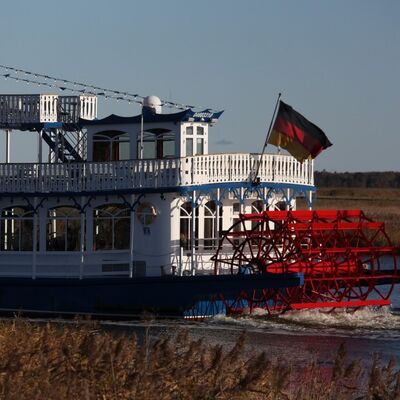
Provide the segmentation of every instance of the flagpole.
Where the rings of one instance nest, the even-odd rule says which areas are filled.
[[[279,93],[278,96],[275,106],[273,114],[268,130],[266,139],[264,144],[263,149],[258,162],[254,177],[253,176],[253,181],[254,185],[259,183],[259,179],[258,175],[262,160],[263,157],[267,146],[269,137],[270,137],[272,125],[275,118],[276,113],[281,96],[281,93]]]

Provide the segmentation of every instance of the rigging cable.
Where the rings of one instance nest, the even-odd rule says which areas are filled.
[[[0,65],[0,69],[5,70],[5,73],[0,73],[0,75],[6,79],[10,79],[27,83],[27,84],[31,83],[40,86],[45,86],[58,89],[62,91],[68,91],[81,94],[93,95],[115,100],[120,101],[126,101],[129,103],[136,103],[142,105],[143,101],[146,97],[136,93],[132,93],[125,91],[121,91],[105,88],[84,83],[51,76],[4,65]],[[202,107],[169,101],[161,99],[162,106],[184,110],[189,109],[205,109]],[[25,74],[25,77],[18,76],[18,74]],[[209,111],[214,111],[208,108],[207,108]]]

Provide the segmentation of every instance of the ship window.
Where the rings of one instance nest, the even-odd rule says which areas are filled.
[[[204,139],[202,138],[197,138],[196,143],[196,154],[200,155],[204,154]]]
[[[169,141],[164,140],[162,143],[163,148],[163,152],[162,156],[164,157],[160,157],[158,158],[170,157],[170,158],[175,156],[175,141],[174,139]]]
[[[186,138],[186,156],[192,156],[193,154],[193,138]]]
[[[287,209],[287,205],[285,201],[280,201],[276,203],[275,202],[274,209],[274,210],[283,211],[285,211]]]
[[[170,158],[175,156],[175,137],[173,133],[169,130],[160,128],[153,128],[155,129],[150,129],[143,132],[143,159],[155,159]],[[141,144],[140,135],[139,133],[137,143],[137,153],[139,159],[140,153],[140,146]]]
[[[193,128],[194,127],[190,126],[186,128],[186,135],[193,135]]]
[[[234,219],[233,217],[232,223],[233,227],[232,230],[234,233],[238,233],[242,231],[243,231],[243,226],[241,222],[240,218],[235,217]],[[243,239],[240,234],[239,236],[234,237],[233,242],[235,246],[239,246],[240,242],[244,240]]]
[[[0,247],[1,251],[33,251],[33,211],[26,207],[11,207],[2,210],[1,215],[0,233],[1,237],[0,242]]]
[[[240,213],[240,203],[233,203],[233,213],[236,214]]]
[[[277,201],[273,206],[273,210],[276,211],[283,211],[287,210],[287,203],[284,201]],[[273,225],[273,229],[280,229],[282,225],[282,222],[280,221],[276,221]]]
[[[253,202],[251,206],[251,212],[257,214],[258,214],[262,213],[264,209],[264,205],[262,201],[261,200],[257,200]],[[252,221],[251,223],[252,231],[256,230],[259,231],[263,231],[262,220],[259,221]]]
[[[186,250],[190,250],[192,241],[192,206],[191,202],[187,202],[182,204],[180,208],[180,247]],[[194,234],[195,248],[199,247],[198,246],[198,238],[199,220],[198,222],[199,209],[197,206],[195,209],[195,229]]]
[[[146,202],[141,204],[137,207],[136,213],[137,217],[141,224],[146,226],[149,225],[153,224],[157,216],[157,213],[156,208],[150,203]]]
[[[93,161],[99,162],[104,161],[112,161],[125,160],[130,159],[130,142],[129,135],[126,133],[118,131],[108,131],[93,135]]]
[[[94,208],[93,221],[93,234],[94,238],[93,247],[94,250],[106,250],[129,249],[130,243],[130,211],[126,206],[117,204],[110,204]]]
[[[215,249],[217,246],[219,238],[219,234],[222,230],[222,206],[220,206],[219,211],[219,224],[217,232],[216,221],[217,216],[216,213],[217,207],[215,201],[210,201],[205,204],[204,209],[204,249],[206,250]]]
[[[155,139],[152,134],[143,138],[143,158],[146,159],[152,159],[156,158],[156,146]],[[140,138],[138,141],[138,148],[137,150],[138,158],[140,158]]]
[[[197,127],[197,135],[204,135],[204,128],[202,127]]]
[[[79,208],[65,206],[67,207],[61,207],[53,208],[48,211],[47,224],[47,251],[80,251],[81,231],[81,222]]]

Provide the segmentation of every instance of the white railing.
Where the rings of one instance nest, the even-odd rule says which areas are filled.
[[[62,119],[59,115],[59,120],[65,120],[65,122],[76,122],[80,118],[87,120],[92,120],[97,118],[97,96],[91,95],[81,95],[79,96],[60,96],[58,100],[61,110],[64,114]]]
[[[182,170],[186,173],[183,177],[183,184],[192,185],[197,185],[210,183],[239,182],[248,181],[253,179],[260,159],[260,154],[238,154],[219,154],[190,157],[182,160]],[[266,154],[262,158],[258,173],[261,182],[274,182],[298,184],[313,185],[313,165],[312,161],[305,161],[302,165],[291,156]]]
[[[81,118],[88,120],[94,120],[97,116],[97,97],[93,95],[67,96],[61,96],[49,94],[31,94],[27,95],[0,95],[0,126],[8,128],[17,128],[24,124],[60,122],[70,122],[75,123]]]
[[[0,124],[5,125],[16,126],[27,123],[56,122],[57,120],[57,95],[0,95]]]
[[[179,186],[193,186],[216,183],[247,182],[254,177],[254,172],[260,155],[250,154],[212,154],[178,159],[159,159],[104,162],[66,163],[41,164],[37,163],[20,163],[0,164],[0,192],[7,193],[47,193],[108,191],[117,190],[128,190],[134,188],[152,189],[165,188],[171,188]],[[313,185],[313,163],[306,161],[302,164],[298,163],[295,159],[289,156],[268,154],[263,156],[258,175],[261,182],[286,183],[305,185]]]

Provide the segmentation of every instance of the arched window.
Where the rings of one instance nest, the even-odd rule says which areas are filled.
[[[93,140],[93,161],[111,161],[126,160],[130,159],[130,139],[128,134],[123,132],[117,131],[105,131],[94,135]]]
[[[204,249],[215,249],[218,243],[219,237],[217,237],[217,225],[216,227],[217,222],[216,217],[217,219],[217,207],[215,201],[210,201],[205,204],[204,209]],[[222,205],[219,208],[219,216],[218,235],[222,230]]]
[[[187,250],[191,249],[192,237],[192,202],[187,202],[182,204],[180,208],[180,246]],[[195,209],[195,233],[194,231],[195,249],[198,245],[198,216],[199,210],[197,206]]]
[[[250,212],[255,213],[262,213],[264,209],[264,206],[262,201],[261,200],[257,200],[253,202],[252,201],[251,209],[252,211]]]
[[[18,207],[11,207],[3,209],[1,213],[0,245],[1,251],[33,251],[33,210],[28,207],[16,206]]]
[[[286,202],[284,201],[278,201],[273,205],[273,209],[277,211],[284,211],[288,209],[288,206]]]
[[[49,209],[47,219],[47,251],[80,251],[81,229],[80,210],[74,207],[63,206]]]
[[[129,249],[130,245],[130,210],[125,205],[115,204],[108,204],[95,208],[93,216],[93,233],[94,241],[93,246],[94,250],[106,250]]]
[[[151,159],[155,158],[158,159],[174,157],[175,155],[175,137],[174,133],[167,129],[163,128],[154,128],[152,129],[146,129],[143,133],[143,158]],[[137,142],[138,155],[140,155],[140,145],[141,143],[140,132],[137,137],[138,137]]]

